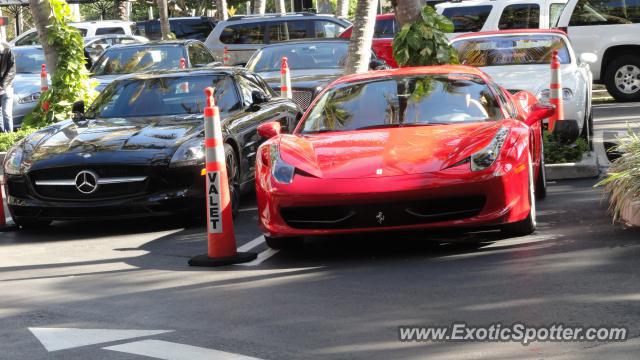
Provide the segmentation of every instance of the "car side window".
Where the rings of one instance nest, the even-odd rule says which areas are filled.
[[[596,1],[590,0],[578,0],[570,19],[569,26],[609,25],[622,24],[640,23],[640,0],[623,1],[617,0],[600,0]]]
[[[241,75],[237,76],[238,83],[242,94],[243,100],[243,105],[246,107],[252,105],[253,101],[252,100],[252,92],[257,91],[266,94],[262,87],[252,75],[246,74]]]
[[[565,4],[561,3],[552,3],[550,4],[549,5],[549,28],[553,28],[557,26],[558,21],[561,15],[564,8],[565,8]]]
[[[265,35],[265,23],[248,23],[246,24],[239,24],[226,27],[220,35],[220,41],[225,44],[263,44]]]
[[[207,48],[200,44],[195,43],[189,45],[188,51],[190,60],[192,66],[199,65],[205,65],[214,62],[214,59]]]
[[[294,21],[285,21],[273,22],[269,23],[269,40],[271,43],[298,39],[303,39],[308,38],[307,22],[303,20],[296,20]]]
[[[35,31],[31,33],[16,41],[15,46],[37,45],[39,44],[39,42],[38,35]]]
[[[449,7],[444,10],[442,14],[451,20],[454,24],[454,32],[476,32],[481,30],[492,9],[492,5],[483,5],[481,6]]]
[[[100,28],[96,29],[96,35],[115,34],[125,34],[124,28],[120,27],[106,27],[104,28]]]
[[[334,38],[336,37],[345,30],[345,28],[336,23],[324,20],[314,20],[315,36],[317,38]]]
[[[374,31],[374,38],[393,38],[395,33],[394,29],[395,25],[395,19],[385,19],[376,21]]]
[[[518,113],[512,103],[501,88],[498,86],[492,84],[490,85],[492,89],[497,95],[500,101],[503,105],[504,109],[506,109],[508,116],[514,119],[517,119]]]
[[[175,21],[176,25],[175,33],[177,38],[198,39],[205,39],[209,34],[213,28],[211,22],[205,19],[189,19],[185,20]]]
[[[504,8],[500,18],[498,26],[500,30],[511,29],[534,29],[539,28],[540,9],[538,4],[512,4],[514,5],[509,5]]]

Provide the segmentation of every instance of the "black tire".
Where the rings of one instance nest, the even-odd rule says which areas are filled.
[[[277,250],[288,250],[292,249],[301,248],[303,244],[304,240],[302,237],[271,237],[265,236],[266,244],[271,248]]]
[[[233,148],[230,144],[225,143],[224,146],[225,157],[225,161],[227,169],[227,173],[229,185],[230,197],[232,209],[232,213],[234,218],[237,216],[239,207],[240,197],[240,169],[236,154]]]
[[[625,102],[636,101],[640,101],[640,71],[640,56],[627,54],[618,57],[609,63],[604,73],[603,80],[610,95],[618,101]],[[618,84],[615,83],[618,79]]]
[[[536,227],[536,211],[535,202],[536,197],[533,184],[533,167],[529,159],[529,189],[528,196],[530,207],[530,211],[526,218],[520,221],[503,225],[502,230],[503,234],[509,237],[517,237],[529,235],[535,231]]]
[[[540,200],[546,198],[547,194],[547,190],[546,173],[544,157],[544,146],[542,142],[541,154],[541,158],[537,184],[536,182],[535,193],[536,199]]]
[[[40,220],[32,219],[12,218],[16,226],[23,230],[36,230],[43,229],[49,226],[53,222],[50,220]]]

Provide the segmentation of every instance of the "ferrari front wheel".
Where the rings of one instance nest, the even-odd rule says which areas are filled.
[[[277,250],[285,250],[299,248],[302,246],[304,239],[301,237],[274,237],[264,236],[267,244],[270,248]]]
[[[502,233],[510,237],[516,237],[528,235],[534,232],[536,228],[536,206],[535,187],[533,179],[533,168],[530,157],[529,159],[528,166],[529,179],[528,184],[528,191],[529,213],[525,219],[520,221],[503,225]]]

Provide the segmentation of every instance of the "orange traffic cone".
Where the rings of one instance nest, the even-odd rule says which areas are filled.
[[[43,64],[41,66],[41,75],[40,73],[41,81],[41,89],[40,87],[41,92],[44,92],[48,90],[48,79],[47,75],[46,66],[47,65]]]
[[[185,58],[180,58],[179,67],[179,69],[185,69],[186,67],[186,62]]]
[[[218,266],[252,261],[257,257],[256,253],[249,252],[245,253],[237,252],[233,224],[231,203],[227,171],[225,162],[224,145],[221,128],[219,109],[215,105],[213,97],[214,90],[210,87],[205,89],[207,105],[204,110],[206,178],[207,228],[208,248],[208,253],[194,257],[189,260],[189,266]]]
[[[290,99],[292,99],[291,81],[290,74],[287,57],[282,57],[281,62],[281,96]]]

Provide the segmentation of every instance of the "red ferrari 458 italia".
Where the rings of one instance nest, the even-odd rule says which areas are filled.
[[[292,134],[281,134],[279,122],[261,124],[257,132],[268,139],[258,150],[256,165],[256,181],[259,221],[269,245],[274,248],[283,248],[300,242],[305,236],[434,228],[497,228],[514,237],[532,233],[536,228],[535,205],[536,197],[544,197],[546,190],[542,152],[541,121],[553,114],[555,108],[537,103],[535,96],[525,91],[511,95],[478,69],[464,66],[438,66],[394,69],[342,77],[327,87],[309,108]]]

